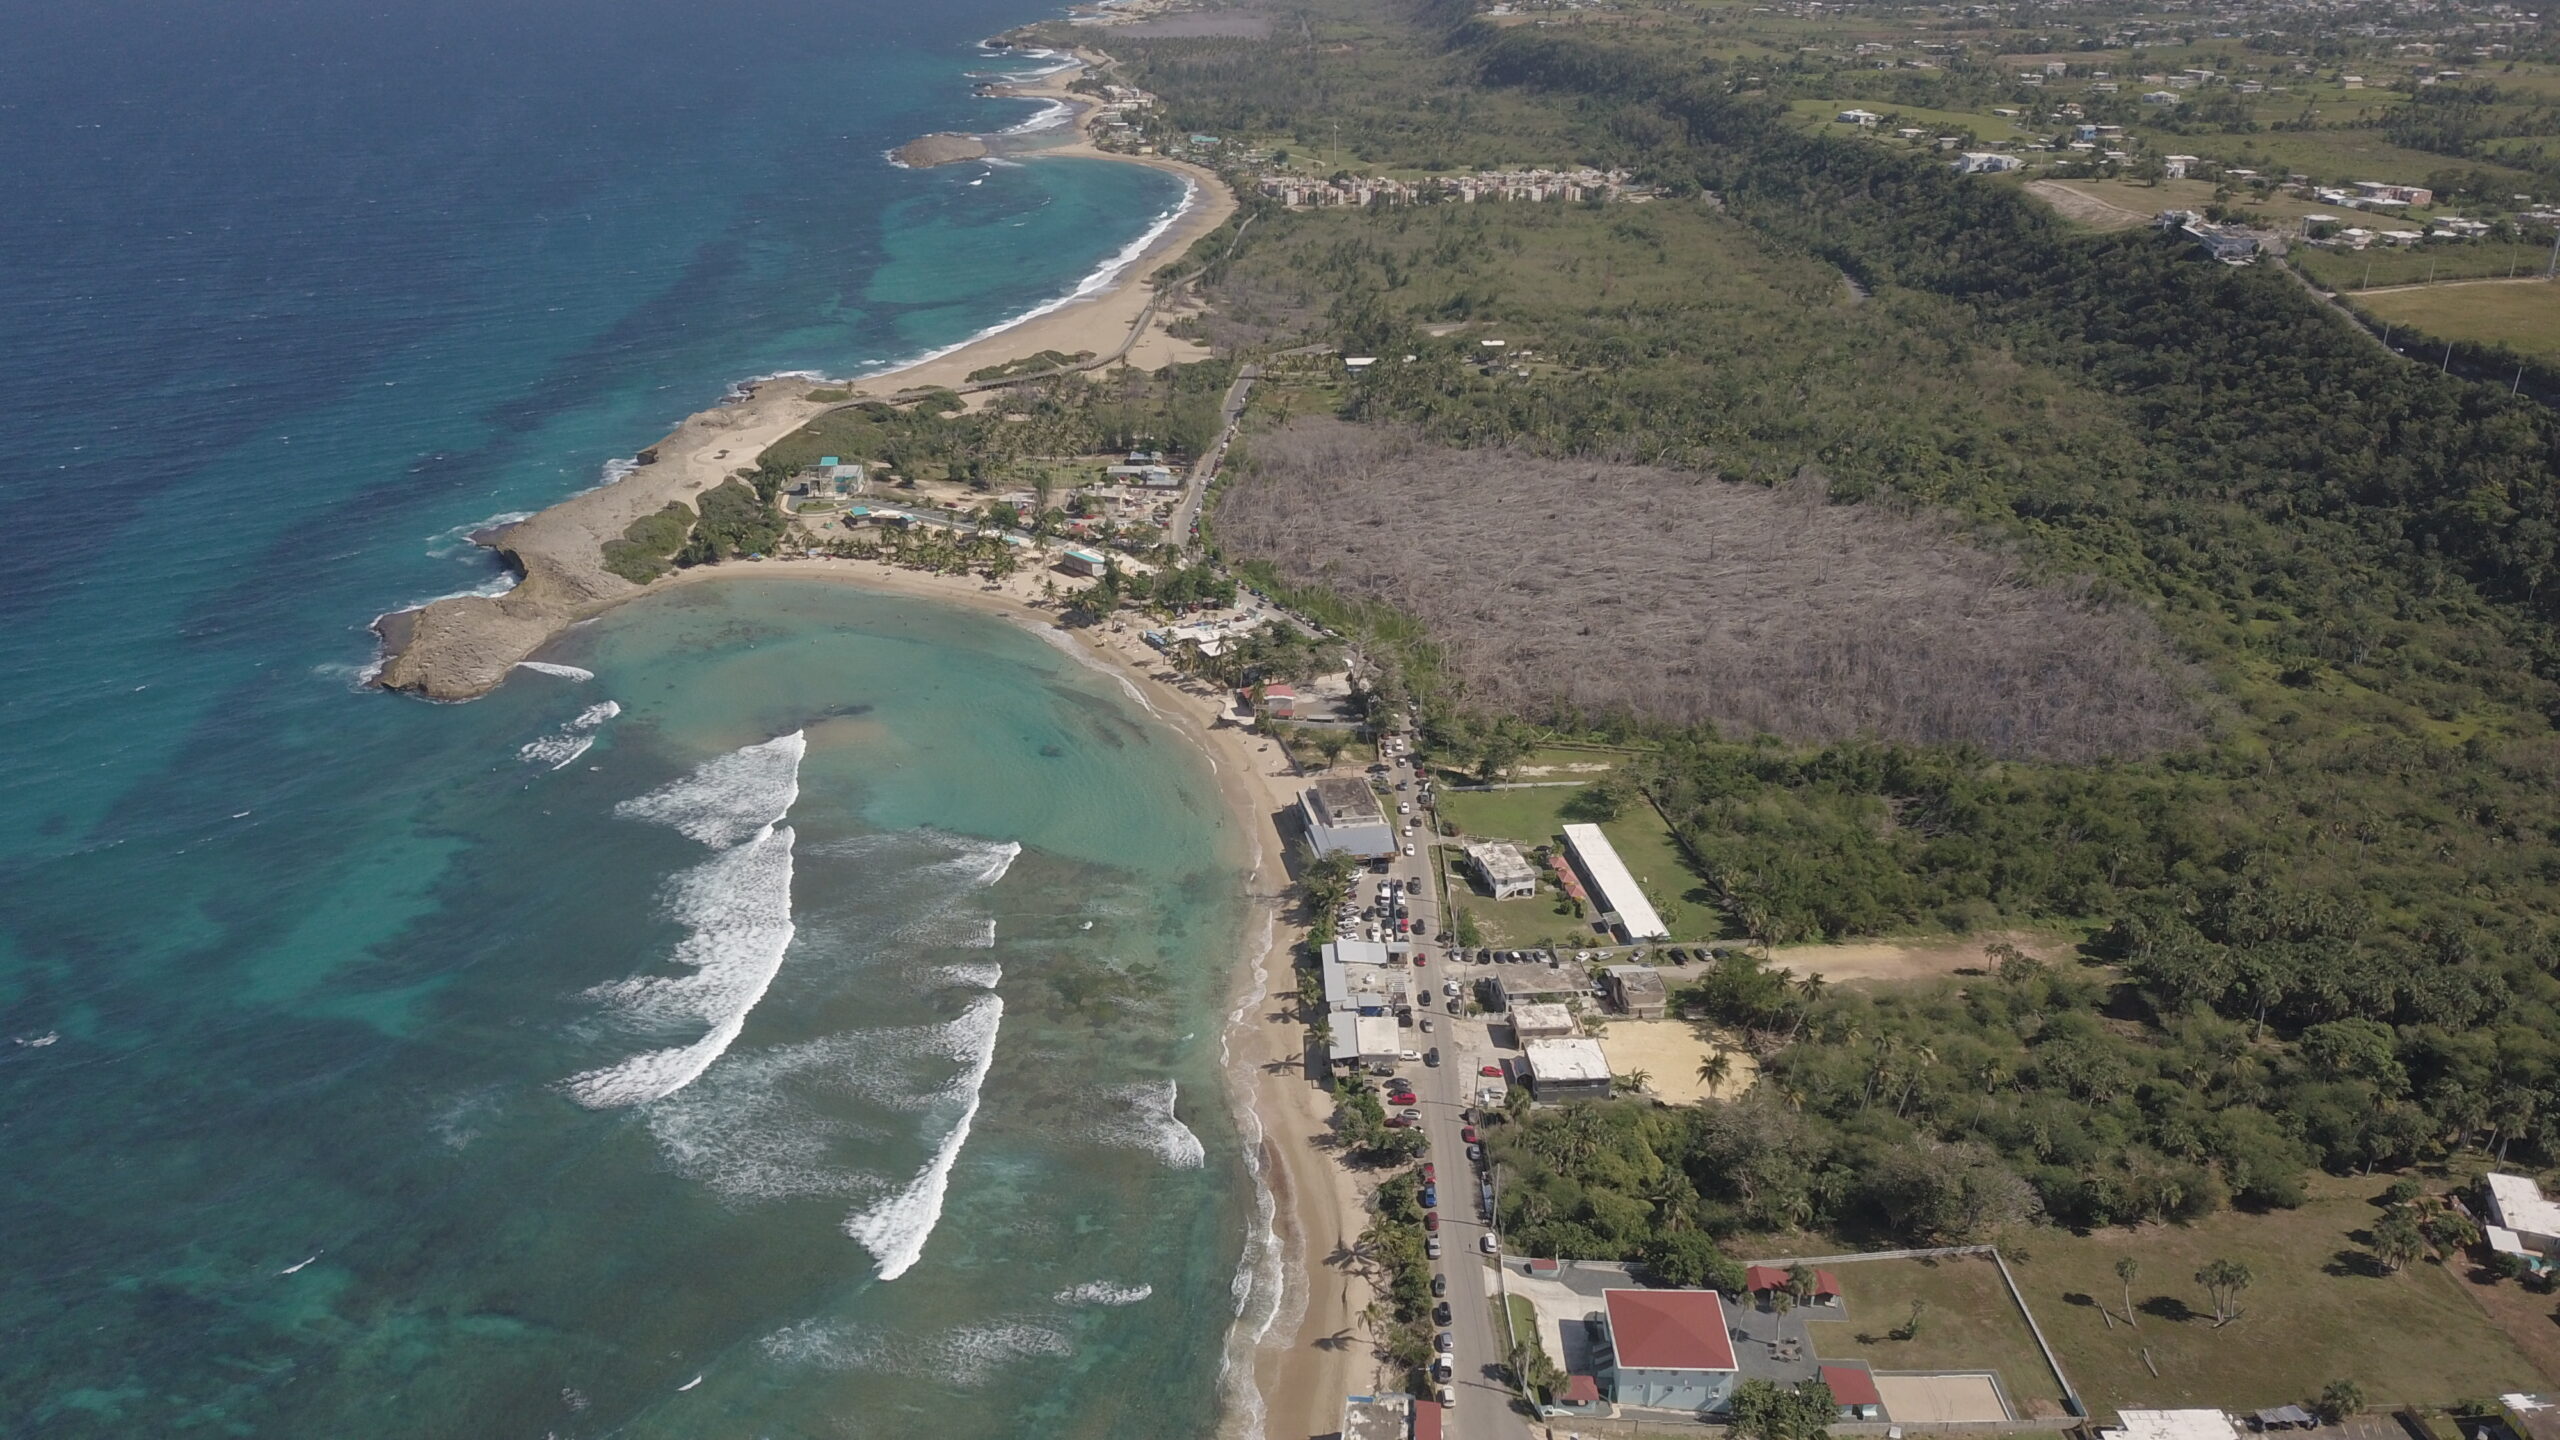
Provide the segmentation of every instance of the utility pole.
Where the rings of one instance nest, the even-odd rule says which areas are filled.
[[[2560,275],[2560,224],[2555,224],[2554,244],[2552,259],[2546,270],[2546,280],[2550,280]]]

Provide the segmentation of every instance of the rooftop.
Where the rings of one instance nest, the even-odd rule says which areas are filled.
[[[1667,997],[1667,986],[1660,974],[1654,967],[1642,965],[1624,965],[1605,968],[1603,973],[1616,980],[1628,995],[1644,997]]]
[[[1603,1293],[1612,1347],[1620,1368],[1732,1371],[1738,1368],[1721,1298],[1713,1290],[1666,1290],[1609,1289]]]
[[[1584,1038],[1528,1040],[1522,1047],[1532,1077],[1539,1080],[1572,1081],[1607,1081],[1612,1075],[1604,1051],[1597,1041]]]
[[[1491,879],[1497,882],[1525,883],[1534,881],[1536,870],[1513,843],[1498,841],[1470,841],[1464,847],[1467,855]]]
[[[1863,1366],[1822,1365],[1819,1372],[1821,1380],[1830,1390],[1836,1402],[1843,1405],[1878,1405],[1882,1403],[1871,1372]]]
[[[2125,1409],[2118,1412],[2119,1428],[2099,1432],[2109,1440],[2237,1440],[2238,1428],[2226,1413],[2211,1409],[2143,1410]]]
[[[2498,1216],[2509,1229],[2543,1235],[2560,1235],[2560,1206],[2543,1195],[2538,1184],[2529,1177],[2493,1172],[2484,1176]]]
[[[1617,915],[1620,926],[1631,939],[1641,940],[1665,937],[1669,932],[1599,826],[1585,822],[1564,825],[1563,833],[1579,864],[1600,892],[1601,905]]]
[[[1512,1006],[1510,1011],[1515,1031],[1521,1033],[1537,1032],[1545,1034],[1573,1034],[1576,1028],[1572,1011],[1566,1005],[1540,1002]]]
[[[1340,826],[1385,821],[1385,813],[1374,791],[1365,780],[1346,777],[1330,777],[1317,780],[1309,789],[1328,822]]]

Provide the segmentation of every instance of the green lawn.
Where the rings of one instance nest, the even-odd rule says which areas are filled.
[[[1861,1358],[1879,1370],[1988,1370],[1996,1373],[2013,1406],[2026,1416],[2064,1414],[2060,1388],[1989,1257],[1954,1257],[1937,1259],[1860,1261],[1827,1266],[1842,1284],[1848,1319],[1809,1325],[1817,1352],[1825,1358]],[[1910,1340],[1889,1339],[1889,1333],[1909,1320],[1914,1302],[1925,1303],[1918,1334]]]
[[[2527,355],[2560,358],[2560,285],[2482,283],[2463,285],[2440,285],[2356,296],[2354,304],[2381,320],[2408,325],[2438,339],[2503,343]]]
[[[2254,1408],[2307,1400],[2332,1379],[2354,1377],[2377,1408],[2541,1388],[2548,1384],[2449,1274],[2423,1261],[2397,1274],[2372,1274],[2356,1235],[2373,1222],[2384,1181],[2317,1178],[2303,1208],[2263,1215],[2225,1212],[2191,1226],[2038,1234],[2010,1255],[2013,1271],[2073,1383],[2092,1407],[2191,1405]],[[2239,1297],[2242,1317],[2217,1330],[2205,1292],[2190,1277],[2217,1257],[2239,1260],[2253,1271],[2254,1283]],[[2132,1290],[2141,1328],[2109,1327],[2094,1302],[2120,1310],[2122,1287],[2112,1267],[2124,1255],[2142,1267]],[[2146,1347],[2159,1373],[2156,1379],[2142,1359]]]
[[[1893,131],[1900,128],[1919,128],[1930,132],[1922,143],[1932,143],[1938,134],[1971,130],[1980,141],[2038,139],[2051,132],[2030,130],[2010,119],[1985,113],[1943,110],[1884,101],[1845,98],[1795,100],[1787,107],[1809,123],[1828,126],[1843,134],[1855,133],[1858,128],[1837,122],[1836,115],[1851,108],[1865,109],[1884,118],[1868,133],[1890,140],[1898,140]]]
[[[1640,804],[1600,826],[1629,868],[1652,895],[1676,938],[1707,938],[1719,934],[1723,919],[1657,813]],[[1441,815],[1458,827],[1461,838],[1490,837],[1512,840],[1526,852],[1541,844],[1561,844],[1562,825],[1579,817],[1574,803],[1585,791],[1579,787],[1544,785],[1531,788],[1474,792],[1441,792]],[[1515,943],[1572,932],[1577,923],[1554,912],[1552,897],[1494,902],[1477,897],[1461,900],[1489,931],[1499,927],[1503,939]]]
[[[2305,275],[2328,289],[2353,292],[2366,288],[2483,278],[2531,277],[2544,273],[2551,251],[2547,244],[2431,243],[2400,250],[2375,247],[2359,253],[2301,247],[2288,257]],[[2361,222],[2393,228],[2414,227],[2417,223],[2384,219]]]

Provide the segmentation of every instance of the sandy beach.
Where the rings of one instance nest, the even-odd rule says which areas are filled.
[[[1277,818],[1293,804],[1298,783],[1280,751],[1224,719],[1224,695],[1172,673],[1132,630],[1061,630],[1038,602],[1039,572],[1027,571],[1002,584],[899,570],[881,562],[816,558],[698,567],[640,587],[601,569],[601,546],[636,519],[715,485],[839,401],[809,395],[844,385],[858,398],[964,383],[969,372],[1042,351],[1107,355],[1128,342],[1126,363],[1148,369],[1203,353],[1164,332],[1169,306],[1150,311],[1150,275],[1228,221],[1237,201],[1215,174],[1177,161],[1100,152],[1082,137],[1092,102],[1064,89],[1072,70],[1007,90],[1013,96],[1066,101],[1078,108],[1062,142],[1015,153],[1103,158],[1179,173],[1193,186],[1186,207],[1104,288],[925,360],[844,383],[788,376],[759,383],[745,399],[697,413],[644,453],[647,462],[623,478],[568,499],[483,541],[504,554],[524,578],[505,596],[450,598],[378,621],[387,652],[378,683],[438,700],[484,695],[567,626],[646,593],[733,578],[805,578],[957,603],[1034,627],[1125,678],[1174,729],[1202,746],[1255,860],[1244,882],[1266,918],[1237,973],[1235,1024],[1227,1038],[1235,1092],[1261,1131],[1258,1172],[1273,1198],[1281,1294],[1256,1311],[1274,1317],[1246,1358],[1257,1406],[1231,1405],[1229,1431],[1292,1439],[1335,1432],[1343,1398],[1380,1378],[1358,1318],[1371,1297],[1365,1279],[1333,1263],[1367,1224],[1363,1193],[1324,1145],[1331,1105],[1303,1066],[1304,1029],[1291,1012],[1296,983],[1290,956],[1304,933],[1283,914],[1289,883]]]
[[[1260,1131],[1260,1178],[1272,1193],[1281,1295],[1271,1298],[1274,1320],[1249,1356],[1261,1411],[1258,1433],[1273,1440],[1330,1435],[1339,1429],[1343,1396],[1368,1390],[1383,1378],[1359,1318],[1374,1294],[1364,1277],[1329,1261],[1345,1251],[1367,1225],[1366,1194],[1323,1142],[1329,1133],[1331,1102],[1304,1067],[1305,1028],[1295,1016],[1293,950],[1306,934],[1289,916],[1285,841],[1279,823],[1303,784],[1279,749],[1230,721],[1224,692],[1173,671],[1132,627],[1062,628],[1038,599],[1043,572],[1029,567],[1002,582],[900,569],[885,562],[815,558],[709,566],[678,572],[651,589],[740,579],[804,578],[959,605],[1028,626],[1122,678],[1171,729],[1200,746],[1217,773],[1222,799],[1253,851],[1251,874],[1240,877],[1262,918],[1238,972],[1227,1057],[1233,1093],[1251,1110]],[[1229,1414],[1229,1434],[1251,1434],[1249,1411]]]

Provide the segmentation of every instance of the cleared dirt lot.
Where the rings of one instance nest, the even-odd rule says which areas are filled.
[[[1873,1378],[1888,1415],[1897,1423],[1997,1423],[2013,1419],[2003,1402],[1991,1376],[1956,1374],[1928,1375],[1898,1375],[1878,1374]]]
[[[1692,1104],[1707,1097],[1730,1099],[1748,1090],[1759,1072],[1755,1059],[1737,1048],[1718,1046],[1710,1029],[1677,1019],[1651,1020],[1610,1019],[1600,1040],[1613,1074],[1623,1076],[1641,1070],[1648,1074],[1647,1093],[1669,1104]],[[1730,1057],[1731,1069],[1725,1082],[1711,1090],[1698,1076],[1699,1067],[1720,1048]]]

